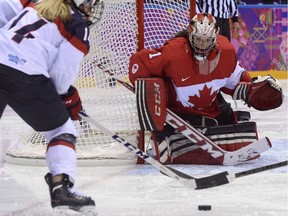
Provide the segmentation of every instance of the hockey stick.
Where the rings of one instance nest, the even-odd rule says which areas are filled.
[[[167,167],[151,157],[150,157],[145,153],[136,147],[137,145],[138,144],[132,142],[128,142],[118,135],[108,129],[92,118],[82,111],[80,111],[79,114],[82,118],[88,121],[107,135],[111,136],[116,141],[121,144],[139,157],[146,161],[166,175],[181,182],[182,183],[190,185],[193,189],[197,188],[196,182],[194,177],[187,175],[186,174],[179,171],[175,171],[173,168]]]
[[[185,185],[187,185],[191,188],[196,189],[202,189],[216,186],[228,183],[233,179],[233,174],[230,180],[229,172],[224,172],[214,175],[210,177],[199,178],[195,178],[180,171],[173,169],[172,167],[166,166],[162,164],[142,151],[136,147],[138,145],[132,141],[128,142],[124,139],[118,135],[108,129],[92,118],[82,111],[80,111],[79,114],[81,117],[89,122],[99,129],[105,134],[110,136],[119,143],[130,150],[132,152],[136,154],[136,155],[152,165],[152,166],[161,171],[161,173],[178,181]]]
[[[235,165],[246,161],[257,156],[261,153],[267,150],[272,147],[270,140],[266,137],[256,141],[238,150],[229,152],[224,150],[192,126],[182,119],[168,108],[166,108],[167,113],[166,116],[166,122],[174,128],[179,132],[186,136],[189,140],[198,145],[205,151],[218,161],[220,164],[227,165]],[[95,64],[103,71],[108,74],[114,79],[118,81],[118,82],[129,90],[134,93],[135,91],[134,87],[128,83],[122,80],[116,75],[111,71],[103,66],[103,65],[98,63],[94,61]]]
[[[288,165],[288,161],[287,160],[285,161],[279,162],[277,163],[264,166],[248,170],[236,173],[235,172],[235,177],[237,178],[253,174],[269,170],[281,167],[286,166]]]
[[[242,177],[257,173],[266,171],[277,168],[283,167],[288,165],[288,160],[280,162],[277,163],[264,166],[244,171],[236,173],[231,173],[226,171],[205,177],[203,177],[197,180],[197,188],[194,189],[204,189],[218,186],[230,183],[232,181],[231,180]]]
[[[110,136],[119,143],[144,160],[149,163],[154,167],[159,170],[165,175],[172,178],[193,189],[205,189],[222,185],[227,184],[237,178],[273,169],[287,165],[287,161],[282,162],[257,168],[244,171],[237,173],[230,173],[226,171],[212,175],[206,177],[198,178],[193,177],[171,167],[162,164],[142,151],[136,147],[136,143],[128,142],[118,135],[108,129],[82,111],[79,112],[80,116],[92,124],[106,134]]]

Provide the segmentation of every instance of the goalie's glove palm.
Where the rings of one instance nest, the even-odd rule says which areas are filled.
[[[266,76],[253,78],[251,82],[249,83],[240,83],[236,88],[234,92],[233,99],[237,100],[241,99],[245,101],[249,107],[252,107],[260,111],[274,109],[278,107],[282,104],[284,96],[282,92],[282,88],[280,84],[275,78],[270,75]]]

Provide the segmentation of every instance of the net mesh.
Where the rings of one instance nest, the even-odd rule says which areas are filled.
[[[97,64],[101,64],[114,73],[123,80],[128,82],[127,74],[128,70],[129,58],[138,48],[138,38],[139,34],[137,20],[138,18],[136,1],[130,0],[104,0],[104,9],[101,20],[90,30],[90,53],[84,58],[75,86],[79,91],[84,108],[87,113],[106,127],[115,132],[126,139],[137,141],[137,132],[139,128],[135,99],[134,95],[110,76],[97,67]],[[148,49],[161,46],[167,40],[187,25],[190,19],[190,1],[184,0],[144,0],[144,47]],[[4,113],[4,117],[0,120],[1,138],[1,142],[5,143],[10,142],[6,157],[7,162],[18,163],[17,160],[21,163],[26,163],[41,164],[40,160],[45,158],[45,152],[47,143],[41,133],[36,132],[31,129],[8,108]],[[124,161],[131,161],[135,164],[135,156],[129,154],[127,150],[113,141],[111,137],[106,136],[92,125],[85,121],[75,122],[79,135],[77,142],[77,154],[79,161],[94,161],[92,164],[96,164],[105,159],[118,159]],[[12,132],[7,132],[9,125],[13,127]],[[22,161],[27,158],[30,162]]]

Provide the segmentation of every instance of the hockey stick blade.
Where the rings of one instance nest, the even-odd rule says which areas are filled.
[[[182,172],[180,172],[170,167],[169,168],[169,169],[173,169],[174,172],[178,174],[184,178],[192,178],[195,180],[196,184],[196,190],[205,189],[206,189],[219,186],[230,183],[231,182],[237,178],[238,178],[266,171],[273,169],[279,168],[288,165],[288,161],[286,160],[287,161],[280,162],[273,164],[267,165],[260,167],[236,173],[231,173],[227,171],[204,177],[199,178],[195,178],[188,175],[182,176]]]
[[[230,173],[226,171],[209,176],[200,178],[196,180],[198,186],[194,189],[205,189],[213,187],[219,186],[230,183],[232,181],[237,178],[242,177],[261,172],[267,171],[272,169],[279,168],[285,166],[287,166],[287,159],[286,161],[280,162],[273,164],[267,165],[260,167],[236,173]]]
[[[190,140],[217,160],[220,164],[227,165],[235,165],[249,160],[258,156],[267,150],[272,146],[270,141],[267,137],[263,138],[244,147],[236,151],[226,151],[221,148],[215,143],[181,118],[169,109],[167,108],[166,122],[189,139]],[[122,85],[129,90],[134,93],[135,91],[134,87],[128,83],[120,79],[118,76],[101,64],[94,61],[93,63],[97,65],[102,71],[108,74]]]
[[[175,173],[183,178],[188,179],[196,181],[195,182],[196,187],[194,189],[198,190],[201,189],[206,189],[227,184],[231,182],[235,179],[235,175],[226,171],[212,175],[206,177],[196,178],[179,171],[171,167],[168,167],[168,170],[169,169]],[[166,174],[161,171],[162,174],[166,175]]]

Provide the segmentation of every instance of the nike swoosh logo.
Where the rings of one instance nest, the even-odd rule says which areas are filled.
[[[189,76],[185,78],[182,78],[182,82],[183,82],[190,78],[192,76]]]

